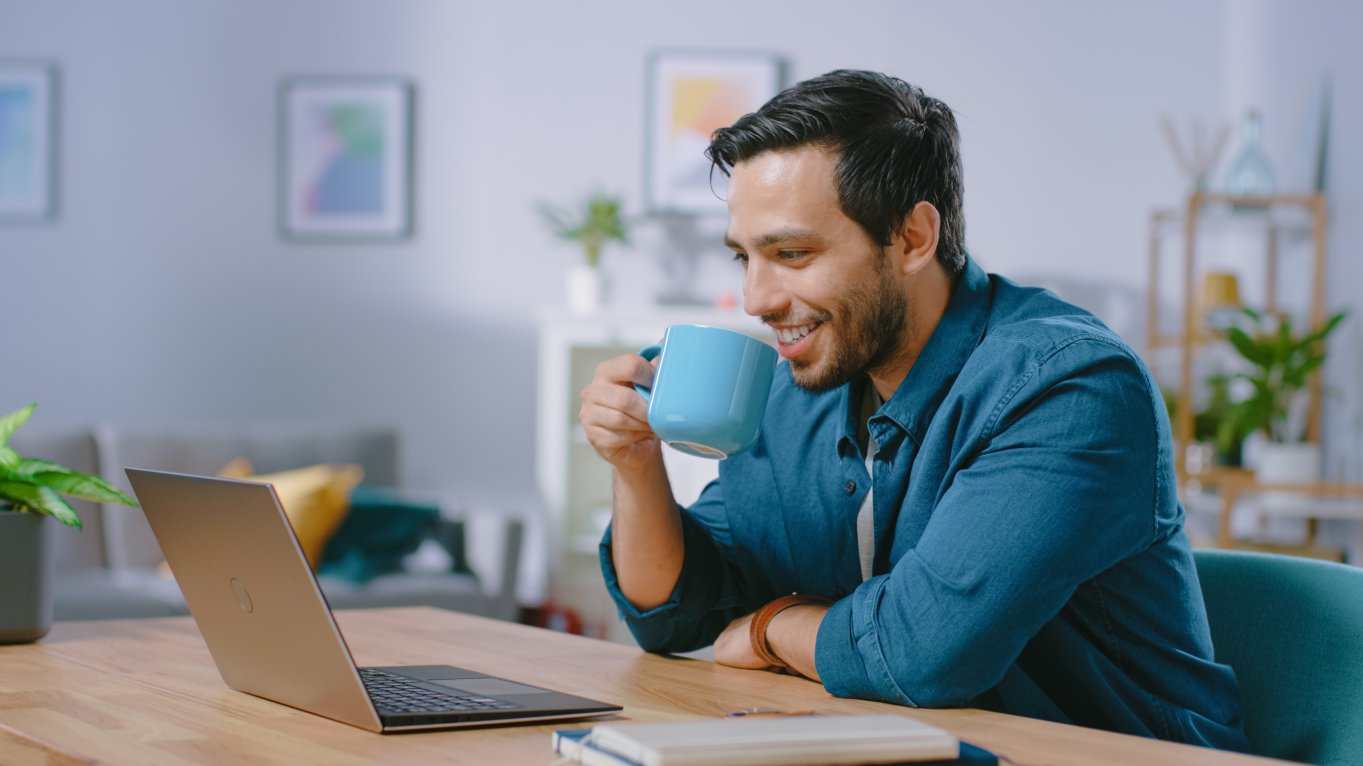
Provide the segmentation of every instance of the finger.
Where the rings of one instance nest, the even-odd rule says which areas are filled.
[[[604,454],[611,454],[649,441],[654,438],[651,433],[610,430],[599,427],[593,426],[586,429],[586,434],[589,442],[595,449]]]
[[[636,384],[646,387],[651,387],[654,376],[654,365],[637,354],[625,354],[608,360],[600,364],[596,370],[595,380],[625,385]]]
[[[635,420],[642,426],[647,424],[648,405],[646,400],[630,386],[610,383],[593,383],[584,388],[580,397],[583,404],[580,417],[587,416],[589,409],[602,409],[624,413]]]
[[[594,427],[612,431],[633,432],[649,435],[653,433],[647,422],[622,411],[605,407],[584,405],[578,416],[584,427]]]

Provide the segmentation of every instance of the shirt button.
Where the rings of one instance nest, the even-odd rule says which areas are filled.
[[[844,485],[844,489],[847,495],[852,495],[856,492],[857,488],[856,482],[852,480],[848,480]]]

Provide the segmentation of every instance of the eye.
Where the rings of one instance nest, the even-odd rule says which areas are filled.
[[[784,261],[794,261],[806,257],[809,253],[806,251],[797,251],[783,250],[776,253],[777,258]]]
[[[740,252],[735,252],[733,258],[734,261],[746,266],[748,262],[748,257],[746,253]]]

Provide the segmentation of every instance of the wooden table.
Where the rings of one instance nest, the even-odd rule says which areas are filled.
[[[0,647],[0,764],[222,764],[550,764],[555,757],[550,747],[551,724],[380,736],[231,690],[224,685],[191,619],[158,619],[60,623],[38,644]],[[712,717],[743,708],[810,709],[824,714],[892,712],[929,721],[1020,764],[1244,764],[1260,760],[1204,749],[975,710],[924,710],[830,697],[818,684],[795,677],[733,669],[705,661],[647,654],[630,647],[431,608],[341,611],[337,618],[359,665],[453,664],[622,704],[625,719],[655,721]]]

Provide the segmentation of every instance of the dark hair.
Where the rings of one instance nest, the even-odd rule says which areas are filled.
[[[957,125],[952,112],[943,102],[925,95],[921,89],[894,77],[869,71],[839,70],[798,83],[775,96],[758,110],[713,133],[706,157],[727,176],[736,164],[766,151],[817,145],[836,152],[839,200],[844,212],[883,247],[916,203],[927,200],[939,211],[941,224],[936,256],[949,275],[957,276],[965,265],[962,176]]]

